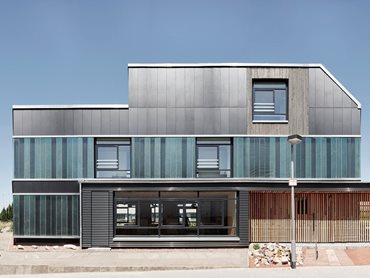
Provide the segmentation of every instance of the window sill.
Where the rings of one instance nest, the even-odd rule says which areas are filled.
[[[279,120],[275,121],[271,120],[270,121],[258,120],[253,120],[252,123],[255,124],[287,124],[288,122],[288,120]]]

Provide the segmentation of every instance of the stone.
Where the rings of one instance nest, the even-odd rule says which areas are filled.
[[[288,257],[284,256],[281,258],[282,265],[283,264],[287,264],[289,261]]]
[[[47,246],[45,246],[45,250],[49,250],[50,248]]]
[[[33,250],[34,249],[38,249],[38,246],[34,245],[32,245]]]
[[[66,244],[65,243],[64,248],[68,249],[77,250],[78,249],[76,245],[70,244]]]
[[[24,250],[24,246],[20,245],[17,245],[17,249],[20,250]]]
[[[273,259],[273,263],[277,264],[281,263],[281,261],[278,257],[274,257]]]
[[[59,246],[55,246],[57,245],[53,246],[54,251],[55,250],[59,248]]]

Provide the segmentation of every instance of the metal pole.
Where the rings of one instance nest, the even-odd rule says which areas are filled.
[[[294,190],[294,186],[291,186],[291,268],[294,269],[296,268],[296,251],[295,232],[295,209]],[[291,178],[294,179],[294,166],[293,147],[293,143],[291,146]]]

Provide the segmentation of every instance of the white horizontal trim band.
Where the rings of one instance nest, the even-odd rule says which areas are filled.
[[[69,105],[13,105],[12,108],[16,110],[38,109],[128,109],[130,105],[126,104],[73,104]]]
[[[12,136],[13,139],[20,138],[94,138],[145,138],[152,137],[165,138],[163,137],[170,138],[188,137],[190,138],[197,137],[202,138],[206,137],[207,138],[211,137],[216,138],[229,137],[227,138],[234,137],[287,137],[292,134],[282,135],[284,134],[198,134],[188,135],[184,134],[174,135],[155,135],[157,134],[149,135],[97,135],[91,134],[93,135],[18,135]],[[346,137],[350,138],[363,137],[360,135],[307,135],[301,134],[302,137],[326,137],[330,138],[334,137]],[[289,122],[287,121],[271,121],[253,120],[253,123],[274,122]]]

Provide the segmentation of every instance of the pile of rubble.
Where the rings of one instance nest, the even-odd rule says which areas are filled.
[[[250,245],[249,254],[253,261],[256,267],[258,267],[262,264],[267,266],[272,265],[279,265],[290,264],[290,244],[268,243],[263,243],[259,244],[255,243]],[[297,260],[297,265],[303,265],[303,257],[302,248],[296,248]]]

